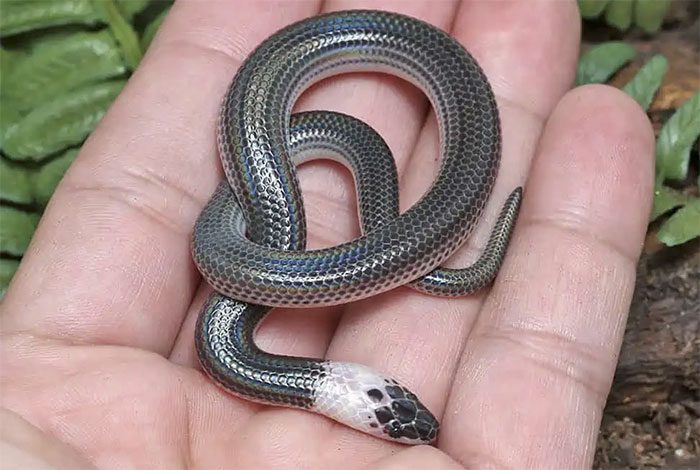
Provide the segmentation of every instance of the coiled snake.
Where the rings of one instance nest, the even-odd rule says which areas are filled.
[[[217,290],[202,310],[196,328],[196,348],[205,372],[230,392],[258,402],[308,409],[375,436],[407,443],[431,443],[437,436],[439,423],[415,395],[395,381],[362,365],[269,354],[255,347],[254,331],[271,307],[333,305],[364,298],[406,284],[420,291],[437,295],[466,295],[492,282],[501,263],[519,210],[521,191],[518,187],[507,199],[486,248],[475,265],[457,270],[438,267],[463,244],[477,223],[494,184],[500,160],[500,122],[494,95],[482,70],[468,52],[449,35],[421,21],[398,14],[374,11],[345,11],[313,17],[284,28],[262,43],[244,62],[229,87],[221,108],[218,138],[220,156],[226,176],[199,217],[193,233],[192,255],[204,278]],[[291,115],[293,103],[306,88],[325,77],[351,71],[383,71],[402,77],[420,88],[429,98],[439,122],[441,166],[437,178],[427,193],[407,211],[398,215],[398,175],[390,152],[383,140],[370,127],[349,116],[322,111]],[[304,208],[293,164],[319,157],[331,157],[348,165],[355,178],[363,235],[357,239],[329,249],[305,251],[306,233]]]

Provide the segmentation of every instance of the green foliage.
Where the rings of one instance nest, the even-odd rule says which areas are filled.
[[[32,189],[32,184],[28,173],[25,168],[19,167],[4,159],[0,159],[0,199],[19,204],[29,204],[33,202]]]
[[[133,20],[134,16],[140,13],[144,10],[149,6],[150,0],[116,0],[116,5],[119,11],[123,16],[123,17],[129,21]],[[163,4],[162,0],[156,0],[161,2]]]
[[[663,180],[669,179],[674,180],[683,180],[687,178],[691,147],[700,135],[700,90],[682,105],[664,125],[658,137],[656,150],[657,156],[657,169],[658,179]]]
[[[0,253],[3,253],[15,256],[19,256],[23,254],[27,247],[38,222],[39,218],[39,214],[21,211],[12,207],[0,206]]]
[[[579,0],[579,9],[582,17],[588,19],[597,18],[604,11],[610,0]]]
[[[653,33],[659,30],[661,26],[666,13],[670,4],[670,0],[637,0],[634,16],[635,24],[648,33]]]
[[[700,198],[692,198],[678,210],[663,224],[658,233],[658,239],[668,246],[673,246],[681,244],[700,236]]]
[[[687,197],[662,184],[668,180],[686,180],[688,176],[688,169],[692,146],[700,135],[700,91],[698,91],[677,110],[674,114],[664,125],[657,140],[656,153],[657,170],[655,203],[653,219],[674,209],[679,208],[661,226],[658,233],[658,239],[668,246],[672,246],[680,244],[700,236],[700,199]],[[700,187],[700,176],[696,184]]]
[[[634,25],[650,34],[659,30],[670,4],[669,0],[578,0],[579,8],[581,15],[584,19],[590,20],[602,17],[605,23],[621,31],[625,31]]]
[[[0,76],[0,81],[4,81],[6,79],[5,74],[15,61],[25,56],[24,52],[18,51],[11,51],[7,49],[0,47],[0,69],[3,73]]]
[[[100,21],[100,15],[91,0],[2,0],[0,20],[0,37],[7,36],[28,31],[69,24],[94,25]]]
[[[142,57],[142,54],[137,33],[122,14],[117,4],[112,1],[104,1],[101,4],[107,21],[111,31],[121,47],[124,59],[130,70],[135,70]],[[128,1],[124,5],[131,5]]]
[[[0,15],[0,37],[8,36],[25,32],[66,25],[90,25],[110,23],[110,18],[106,8],[117,8],[120,15],[130,21],[134,16],[148,6],[150,0],[116,0],[83,0],[1,0],[2,15]]]
[[[634,0],[618,0],[610,3],[605,10],[605,21],[608,25],[612,26],[621,31],[625,31],[631,26],[632,22],[634,7]]]
[[[34,201],[41,206],[45,206],[48,202],[57,186],[65,173],[79,152],[79,149],[70,149],[48,163],[42,166],[34,176],[31,186],[33,194]]]
[[[11,280],[19,265],[19,261],[12,259],[0,259],[0,298],[4,296],[6,290]]]
[[[9,157],[18,160],[40,160],[47,156],[60,151],[68,147],[80,144],[94,128],[123,87],[124,80],[96,84],[70,92],[57,99],[40,104],[7,131],[2,148]]]
[[[675,210],[668,219],[662,222],[658,232],[658,239],[668,246],[676,245],[700,236],[700,202],[665,184],[668,180],[683,181],[687,179],[692,146],[700,136],[700,91],[698,91],[671,116],[661,129],[656,144],[656,180],[654,196],[654,207],[651,216],[651,222]],[[577,84],[598,83],[605,80],[617,71],[622,65],[633,57],[620,43],[604,43],[593,48],[580,58]],[[643,109],[648,109],[663,80],[668,68],[668,62],[662,55],[656,55],[649,60],[622,89],[638,102]],[[700,188],[700,176],[697,183]]]
[[[656,220],[662,215],[670,211],[687,203],[689,198],[686,195],[679,191],[670,187],[662,185],[657,185],[654,194],[654,201],[653,210],[650,219],[652,221]]]
[[[123,86],[131,71],[135,69],[171,2],[159,0],[0,0],[0,37],[4,38],[0,52],[0,215],[0,298],[6,288],[32,235],[40,213],[78,152],[79,146],[98,123]],[[137,24],[149,26],[142,31]]]
[[[6,136],[21,118],[22,114],[17,106],[13,103],[11,99],[0,96],[0,149],[4,148]]]
[[[592,83],[604,83],[617,71],[626,63],[632,59],[636,53],[633,47],[625,43],[616,41],[599,44],[590,48],[587,52],[582,55],[578,63],[576,80],[576,84],[580,85]]]
[[[164,19],[168,12],[168,10],[164,10],[149,23],[144,30],[141,40],[141,47],[143,51],[147,50],[161,25]]]
[[[638,71],[634,78],[623,87],[623,90],[634,99],[646,112],[651,104],[656,93],[660,86],[668,68],[668,61],[663,55],[655,55]]]
[[[39,41],[24,58],[12,61],[6,70],[7,78],[2,87],[2,97],[11,99],[18,110],[27,111],[57,96],[86,84],[124,75],[126,69],[118,45],[109,31],[103,30],[98,32],[80,32],[50,41]]]

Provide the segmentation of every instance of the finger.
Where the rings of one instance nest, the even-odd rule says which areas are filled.
[[[444,406],[464,340],[480,305],[476,295],[460,299],[438,299],[403,289],[399,289],[382,296],[353,304],[342,320],[329,351],[329,357],[368,364],[397,378],[418,394],[426,405],[439,416]],[[472,52],[489,75],[496,75],[493,84],[498,97],[501,93],[499,74],[507,75],[508,69],[525,67],[531,60],[548,61],[552,67],[572,68],[577,50],[577,18],[575,5],[544,1],[533,6],[530,2],[464,2],[453,25],[453,34]],[[524,99],[522,105],[511,105],[506,101],[499,101],[503,126],[504,152],[497,193],[492,198],[498,201],[488,207],[495,213],[486,219],[490,224],[507,193],[523,180],[541,128],[541,113],[546,112],[548,102],[563,94],[568,87],[570,75],[544,75],[536,78],[522,79],[517,85],[534,100],[535,105]],[[416,182],[419,174],[432,178],[435,173],[433,166],[436,159],[438,138],[435,120],[430,120],[426,126],[408,166],[401,191],[414,199],[421,195]],[[532,22],[543,26],[537,29],[523,28],[511,24]],[[486,43],[492,47],[487,54],[481,45]],[[525,106],[537,106],[539,111],[535,112]],[[552,46],[551,37],[555,32],[557,39]],[[488,38],[494,35],[498,40]]]
[[[573,90],[562,100],[549,119],[525,194],[524,205],[507,261],[483,309],[462,356],[444,420],[441,447],[467,467],[500,466],[514,468],[589,468],[600,418],[613,373],[635,280],[635,265],[641,249],[649,212],[653,178],[653,134],[646,116],[632,100],[618,91],[601,85]]]
[[[192,224],[220,177],[214,136],[219,105],[225,89],[239,64],[253,47],[278,28],[317,11],[319,2],[283,2],[284,7],[266,2],[239,3],[233,9],[230,2],[177,2],[136,74],[86,144],[54,196],[4,302],[8,330],[28,330],[43,336],[64,338],[71,341],[123,344],[165,352],[169,350],[200,280],[190,258],[189,242]]]

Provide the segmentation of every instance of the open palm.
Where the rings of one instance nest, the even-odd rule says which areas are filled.
[[[653,169],[653,135],[643,112],[620,92],[600,85],[569,91],[578,51],[578,16],[575,2],[328,1],[294,2],[177,2],[138,71],[84,147],[54,196],[2,306],[2,401],[5,408],[3,440],[19,463],[41,460],[55,465],[142,468],[261,468],[448,467],[575,468],[590,466],[600,417],[614,370],[649,208]],[[449,32],[468,48],[486,71],[498,98],[505,142],[501,170],[483,222],[471,242],[449,265],[463,266],[478,255],[507,192],[524,183],[525,201],[505,264],[490,291],[461,299],[435,299],[404,288],[342,307],[302,310],[275,310],[258,335],[259,346],[274,352],[359,362],[393,375],[414,390],[443,423],[437,447],[410,448],[369,437],[308,412],[257,405],[225,394],[199,370],[193,344],[194,321],[209,291],[194,268],[189,251],[190,234],[197,215],[222,176],[214,143],[219,101],[241,61],[262,40],[288,23],[324,11],[362,7],[391,10],[421,18]],[[366,74],[333,78],[304,95],[298,109],[331,109],[355,115],[374,127],[392,147],[401,178],[402,207],[409,207],[425,191],[437,172],[437,127],[426,98],[409,85],[389,77]],[[316,162],[299,170],[309,220],[310,248],[335,245],[359,234],[351,176],[329,162]]]

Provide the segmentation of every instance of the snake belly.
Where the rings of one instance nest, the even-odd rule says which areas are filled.
[[[518,187],[506,201],[483,256],[472,266],[459,270],[435,269],[458,249],[476,225],[491,192],[500,160],[500,124],[494,95],[480,67],[462,46],[447,34],[419,20],[392,13],[372,11],[347,11],[318,16],[290,25],[263,42],[243,63],[227,92],[221,109],[218,137],[219,150],[226,177],[201,214],[194,229],[192,248],[196,265],[216,291],[201,311],[196,330],[196,347],[204,370],[228,391],[254,401],[308,409],[375,436],[407,443],[433,443],[439,423],[414,394],[395,381],[362,365],[269,354],[254,346],[254,331],[272,306],[332,305],[360,299],[409,283],[415,289],[440,295],[465,295],[491,282],[501,263],[519,208],[521,193]],[[305,121],[292,121],[291,109],[298,96],[312,84],[328,76],[351,71],[383,71],[402,77],[422,89],[434,107],[439,123],[441,168],[429,191],[405,213],[398,215],[398,183],[388,147],[372,130],[352,118],[324,112],[308,114]],[[357,239],[329,249],[305,251],[306,233],[304,210],[292,156],[319,154],[335,156],[354,170],[364,234]],[[377,174],[390,183],[376,183]]]

